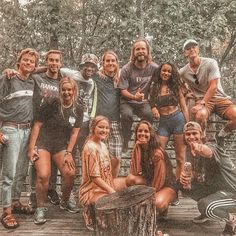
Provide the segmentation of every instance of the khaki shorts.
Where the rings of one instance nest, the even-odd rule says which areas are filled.
[[[207,101],[206,108],[208,111],[209,116],[213,113],[215,113],[221,117],[221,118],[226,119],[227,119],[224,115],[227,110],[234,107],[236,110],[236,106],[230,99],[226,98],[212,98],[208,103]],[[198,100],[196,102],[197,105],[201,100],[202,99]]]

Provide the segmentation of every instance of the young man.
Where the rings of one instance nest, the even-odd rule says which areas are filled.
[[[37,52],[33,49],[28,48],[21,51],[18,55],[16,64],[17,66],[18,75],[13,76],[10,80],[4,76],[0,79],[0,120],[2,124],[0,132],[0,142],[3,144],[2,149],[2,176],[3,180],[2,189],[2,195],[3,213],[1,218],[1,222],[5,228],[10,229],[17,228],[19,224],[12,213],[32,213],[32,209],[27,206],[22,205],[20,201],[21,190],[27,174],[28,168],[27,147],[31,124],[33,117],[33,94],[35,83],[30,75],[37,65],[39,57]]]
[[[219,137],[223,138],[230,134],[232,130],[236,129],[236,105],[231,101],[229,96],[225,94],[221,85],[221,76],[219,68],[216,60],[199,56],[199,47],[198,42],[193,39],[188,39],[184,44],[183,49],[185,57],[188,59],[189,63],[180,69],[180,74],[184,81],[188,84],[190,88],[193,92],[193,98],[195,101],[195,105],[191,109],[195,119],[201,126],[205,133],[206,124],[209,117],[213,111],[218,115],[224,119],[228,120],[225,126],[219,133]]]
[[[187,123],[184,127],[184,139],[189,150],[187,157],[192,164],[192,174],[190,175],[183,171],[180,177],[180,187],[185,194],[197,201],[199,210],[201,215],[193,220],[196,223],[203,223],[209,218],[223,220],[227,223],[221,236],[230,236],[236,235],[236,167],[230,158],[220,146],[209,144],[203,144],[203,135],[201,126],[197,123],[192,121]]]
[[[134,43],[131,50],[131,55],[130,62],[125,65],[121,70],[119,86],[121,90],[121,105],[120,103],[121,121],[124,141],[123,148],[123,152],[126,152],[128,149],[128,143],[131,137],[131,128],[133,120],[133,115],[135,114],[142,119],[152,122],[153,117],[151,109],[148,101],[149,97],[149,91],[151,83],[151,80],[155,70],[157,69],[158,65],[152,62],[151,50],[147,40],[143,39],[137,39]]]
[[[41,105],[45,99],[55,98],[59,96],[59,82],[61,78],[60,71],[62,64],[62,55],[61,51],[57,50],[49,50],[46,54],[45,58],[46,72],[39,73],[35,73],[37,70],[34,73],[35,86],[34,90],[33,101],[34,117],[37,116]],[[55,165],[52,165],[52,175],[50,180],[50,184],[48,192],[48,198],[52,204],[57,205],[60,203],[60,199],[56,190],[57,174],[58,171]],[[33,208],[36,208],[36,200],[35,187],[36,175],[34,166],[31,165],[30,170],[31,193],[30,198],[30,203]]]

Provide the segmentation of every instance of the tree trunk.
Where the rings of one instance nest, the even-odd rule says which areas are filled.
[[[153,199],[155,192],[153,188],[145,186],[132,186],[121,191],[106,196],[98,200],[95,206],[96,224],[96,236],[109,236],[113,235],[118,236],[155,236],[157,232],[156,219],[156,208],[153,203]]]

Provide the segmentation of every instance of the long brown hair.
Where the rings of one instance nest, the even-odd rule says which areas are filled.
[[[147,63],[153,62],[152,61],[151,48],[148,42],[145,38],[140,38],[136,39],[132,46],[131,51],[130,61],[133,63],[135,63],[135,58],[134,54],[135,48],[135,44],[139,42],[144,42],[146,45],[148,53],[148,56]]]
[[[117,54],[113,51],[111,50],[109,50],[105,52],[102,56],[101,62],[102,66],[101,70],[99,71],[104,75],[106,75],[106,72],[105,72],[103,64],[104,64],[105,59],[108,54],[113,55],[116,59],[117,67],[115,71],[115,76],[114,74],[113,80],[116,85],[119,83],[120,72],[119,61]]]

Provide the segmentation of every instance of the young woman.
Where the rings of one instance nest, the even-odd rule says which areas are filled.
[[[155,204],[160,214],[164,213],[168,208],[168,205],[175,199],[176,195],[176,183],[172,167],[166,152],[159,146],[155,132],[153,128],[149,122],[142,120],[137,126],[135,132],[135,143],[131,160],[131,164],[130,173],[127,178],[126,182],[128,186],[133,185],[146,185],[154,187],[156,189],[155,200]]]
[[[44,203],[48,190],[49,180],[51,173],[51,159],[54,161],[62,175],[62,198],[60,204],[60,208],[68,211],[74,213],[76,212],[75,207],[69,201],[71,191],[75,174],[75,164],[72,155],[72,153],[83,118],[83,111],[80,106],[76,103],[77,91],[77,86],[74,80],[73,80],[68,77],[64,77],[59,84],[59,99],[48,100],[41,106],[39,114],[35,121],[31,134],[28,153],[30,160],[34,162],[37,174],[36,185],[37,208],[35,213],[34,224],[42,224],[46,222],[44,210],[45,211]]]
[[[153,114],[155,118],[159,119],[158,137],[162,148],[165,149],[169,140],[170,136],[173,134],[177,166],[176,169],[176,179],[179,179],[181,171],[183,170],[183,165],[185,161],[185,146],[183,142],[183,128],[185,123],[188,122],[189,118],[188,110],[186,105],[184,96],[182,90],[182,84],[180,80],[179,74],[176,67],[170,63],[164,63],[158,68],[150,96],[150,102],[152,109]]]
[[[83,216],[87,227],[91,229],[92,222],[91,215],[90,206],[96,202],[100,198],[115,191],[126,187],[126,178],[113,178],[112,173],[111,164],[111,160],[109,156],[109,152],[105,143],[104,142],[108,137],[110,129],[109,121],[106,117],[102,116],[98,116],[91,122],[90,131],[90,135],[87,140],[84,147],[82,154],[82,181],[79,192],[79,199],[80,203],[84,208]]]

